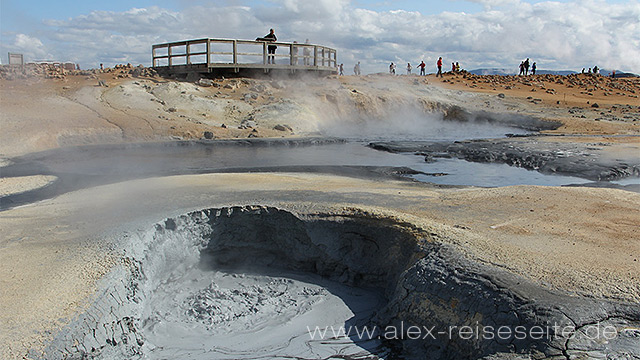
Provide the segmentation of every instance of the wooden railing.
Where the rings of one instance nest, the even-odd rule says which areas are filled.
[[[152,61],[153,67],[206,64],[207,68],[225,67],[242,68],[253,67],[270,68],[268,67],[302,69],[337,69],[337,53],[335,49],[319,45],[295,43],[244,40],[203,38],[199,39],[152,45]],[[268,46],[278,46],[275,55],[268,53]]]

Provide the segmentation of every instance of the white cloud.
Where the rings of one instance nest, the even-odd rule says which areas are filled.
[[[7,44],[4,43],[0,44],[3,53],[13,52],[16,53],[22,53],[25,57],[25,61],[34,60],[36,59],[41,60],[52,58],[53,55],[49,52],[41,40],[35,37],[25,34],[18,33],[10,37],[13,41]]]
[[[466,0],[472,2],[477,3],[484,6],[485,9],[490,9],[496,7],[508,5],[518,5],[522,3],[518,0]]]
[[[40,41],[16,40],[12,47],[40,58],[50,49],[54,56],[62,58],[69,54],[84,67],[95,67],[99,63],[111,64],[124,62],[150,64],[150,45],[154,43],[202,37],[212,37],[252,39],[265,34],[273,27],[281,41],[304,41],[307,37],[314,43],[337,47],[340,60],[350,70],[354,61],[361,61],[365,72],[385,71],[390,61],[400,63],[425,61],[433,72],[436,58],[442,55],[447,62],[458,61],[466,68],[489,67],[509,67],[514,69],[525,56],[538,62],[538,69],[579,69],[596,65],[602,68],[615,68],[640,73],[640,2],[611,5],[602,0],[528,3],[517,0],[473,0],[485,6],[485,10],[474,14],[446,12],[438,15],[423,15],[417,12],[397,11],[374,11],[355,8],[349,0],[279,0],[262,7],[231,6],[222,8],[193,6],[177,12],[155,7],[118,12],[99,11],[62,21],[46,22],[51,31],[37,36]]]

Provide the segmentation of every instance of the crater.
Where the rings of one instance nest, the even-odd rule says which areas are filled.
[[[436,359],[513,359],[515,355],[531,358],[565,358],[603,353],[609,355],[639,354],[634,348],[629,329],[638,328],[640,312],[638,305],[578,297],[546,290],[503,269],[468,258],[452,246],[438,241],[444,234],[429,232],[412,224],[350,208],[341,213],[298,214],[283,209],[256,205],[201,210],[162,221],[147,231],[121,236],[122,260],[101,283],[92,306],[59,333],[46,351],[45,358],[247,359],[264,358],[316,359],[321,358],[363,359],[431,358]],[[606,353],[599,341],[585,341],[585,335],[605,325],[615,337],[607,340]]]

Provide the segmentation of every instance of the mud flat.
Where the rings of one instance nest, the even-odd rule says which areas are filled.
[[[432,161],[438,158],[454,157],[474,162],[501,163],[541,172],[580,177],[595,181],[608,181],[640,176],[640,158],[637,154],[640,149],[640,138],[625,136],[628,140],[622,144],[602,142],[599,137],[582,137],[538,135],[518,136],[502,139],[471,140],[451,142],[417,142],[401,141],[373,142],[368,145],[375,149],[393,152],[411,152],[425,157],[425,161]]]
[[[107,358],[135,357],[173,349],[157,349],[148,332],[157,298],[182,270],[208,271],[215,280],[217,271],[268,276],[296,272],[376,293],[383,301],[363,323],[388,329],[404,327],[405,338],[389,338],[378,347],[352,341],[365,354],[401,354],[410,358],[428,353],[440,358],[532,356],[538,358],[637,356],[638,305],[637,224],[640,199],[638,194],[610,189],[510,187],[495,189],[440,189],[424,184],[389,181],[362,180],[336,176],[305,174],[212,174],[143,179],[71,192],[39,203],[4,211],[0,219],[3,228],[10,229],[2,244],[2,273],[8,275],[2,296],[3,352],[8,357],[60,358],[89,355]],[[503,342],[492,339],[468,340],[464,332],[448,336],[449,326],[480,326],[487,332],[498,326],[546,332],[542,339],[535,335]],[[446,332],[446,336],[416,340],[406,339],[408,324]],[[584,334],[615,329],[616,338],[588,338]],[[212,309],[225,304],[214,297],[203,297]],[[175,299],[196,299],[193,295],[207,288],[210,282],[194,293],[178,295]],[[341,292],[335,293],[344,303],[358,306]],[[51,231],[57,235],[44,243],[40,239]],[[281,354],[301,354],[295,346]],[[581,198],[582,202],[567,202],[568,198]],[[39,227],[27,226],[37,220]],[[549,331],[550,324],[561,326]],[[214,357],[215,351],[202,355]]]
[[[7,177],[0,178],[0,198],[4,198],[43,188],[52,184],[57,179],[55,176],[45,175],[33,175],[29,176]]]

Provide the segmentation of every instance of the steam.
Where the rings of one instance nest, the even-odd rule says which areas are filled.
[[[525,130],[505,126],[490,124],[486,122],[477,123],[460,120],[456,121],[447,121],[443,119],[443,115],[436,113],[426,114],[415,111],[407,111],[389,115],[387,118],[380,118],[360,119],[356,122],[337,119],[326,121],[323,133],[329,136],[368,140],[373,139],[420,140],[449,141],[467,139],[502,137],[509,133],[525,133]]]
[[[303,132],[317,131],[321,135],[363,140],[377,139],[428,140],[453,140],[501,137],[508,133],[525,133],[524,129],[532,128],[530,118],[482,112],[477,109],[487,105],[481,99],[473,95],[430,87],[420,78],[400,78],[384,76],[368,76],[359,78],[344,78],[343,82],[327,82],[321,87],[317,86],[318,79],[305,79],[301,81],[292,81],[284,96],[290,98],[297,106],[303,110],[291,125]],[[283,121],[291,120],[283,117]]]

